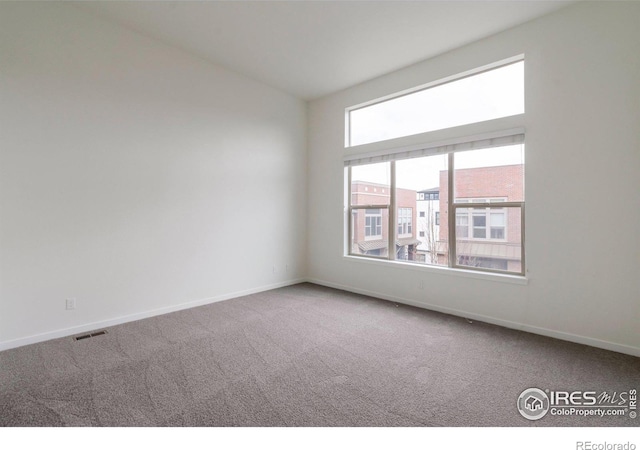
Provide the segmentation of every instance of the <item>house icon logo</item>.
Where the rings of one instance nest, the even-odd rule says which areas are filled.
[[[536,420],[540,419],[546,415],[549,409],[549,398],[545,392],[537,388],[528,388],[523,391],[518,398],[517,405],[518,410],[523,417],[529,420]]]
[[[539,399],[531,395],[525,400],[525,407],[530,411],[536,411],[543,408],[543,402]]]

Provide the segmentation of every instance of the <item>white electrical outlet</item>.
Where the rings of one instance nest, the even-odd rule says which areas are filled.
[[[76,307],[76,299],[74,298],[67,298],[66,301],[66,310],[74,310]]]

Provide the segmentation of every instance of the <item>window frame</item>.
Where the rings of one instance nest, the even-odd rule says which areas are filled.
[[[389,210],[387,216],[388,222],[387,227],[392,227],[395,220],[395,215],[393,212],[395,208],[395,165],[390,173],[390,180],[389,192],[390,196],[388,204],[380,204],[352,205],[353,198],[352,191],[352,167],[350,166],[347,172],[348,217],[347,254],[350,256],[380,260],[390,260],[390,256],[396,252],[390,250],[395,242],[391,237],[396,234],[392,232],[393,228],[388,229],[387,256],[374,255],[370,254],[361,254],[353,253],[354,214],[357,210],[380,209],[382,214],[383,209]],[[382,230],[384,236],[384,224],[381,222]]]
[[[487,222],[487,238],[476,241],[507,242],[508,215],[505,213],[504,239],[490,239],[490,208],[496,208],[495,203],[464,204],[455,202],[454,179],[455,173],[454,154],[462,151],[519,144],[524,144],[525,136],[526,98],[523,112],[519,114],[389,139],[355,145],[351,145],[350,113],[355,110],[447,83],[489,71],[521,61],[525,62],[525,81],[527,72],[525,55],[521,54],[424,84],[353,105],[345,108],[344,151],[345,175],[345,223],[348,231],[353,229],[353,210],[372,208],[388,208],[388,255],[383,257],[353,253],[353,240],[349,231],[345,232],[344,255],[356,257],[361,260],[374,259],[411,266],[418,270],[442,270],[454,272],[477,278],[501,275],[502,279],[526,283],[526,273],[525,198],[521,201],[500,202],[500,209],[518,208],[520,212],[520,272],[465,266],[457,263],[456,234],[456,213],[458,208],[484,208]],[[448,225],[448,265],[435,265],[421,264],[416,261],[398,261],[394,252],[397,227],[396,186],[396,160],[434,155],[448,155],[448,200],[444,206],[448,212],[448,217],[441,217],[441,224]],[[374,163],[385,162],[389,163],[390,177],[389,190],[390,200],[388,205],[364,205],[352,206],[352,188],[351,167]],[[461,239],[472,240],[472,236]]]
[[[448,183],[448,203],[447,207],[449,212],[448,244],[449,248],[449,267],[459,269],[498,273],[524,276],[526,272],[525,249],[525,201],[505,201],[493,203],[489,202],[465,203],[456,202],[455,195],[455,152],[448,153],[448,168],[449,172]],[[465,266],[458,263],[456,231],[456,225],[457,209],[483,209],[495,207],[496,203],[500,203],[500,208],[516,207],[520,208],[520,227],[521,269],[519,273],[494,269]],[[473,223],[468,224],[470,231],[473,229]],[[466,239],[473,240],[472,236]]]
[[[345,111],[345,118],[344,141],[345,148],[361,147],[382,142],[408,138],[425,134],[438,133],[445,130],[461,127],[466,127],[471,125],[488,121],[498,121],[523,114],[526,109],[526,98],[523,104],[524,111],[520,114],[496,117],[480,121],[440,128],[429,131],[420,132],[363,143],[353,143],[352,134],[351,114],[352,112],[387,102],[396,99],[425,91],[468,78],[476,76],[522,62],[525,63],[525,58],[523,53],[515,56],[449,76],[435,80],[431,82],[360,103],[346,108]],[[526,64],[524,77],[526,77]]]
[[[525,241],[525,201],[504,201],[499,197],[486,199],[482,202],[473,202],[469,199],[455,199],[455,151],[448,152],[447,181],[449,194],[447,199],[448,223],[448,255],[447,265],[437,265],[436,267],[478,272],[495,273],[506,275],[524,277],[526,272]],[[490,211],[497,208],[499,209],[520,208],[520,260],[521,268],[520,272],[479,267],[474,267],[458,263],[456,218],[458,209],[478,209],[483,210],[485,218],[490,221]],[[389,204],[363,205],[352,205],[352,164],[346,167],[347,172],[348,224],[348,238],[347,255],[362,258],[372,258],[385,261],[397,261],[395,252],[388,249],[395,249],[396,236],[400,237],[397,228],[399,216],[396,204],[396,159],[387,161],[390,166]],[[353,239],[352,235],[354,211],[361,209],[388,209],[388,244],[387,256],[367,255],[353,253]],[[466,237],[461,239],[472,241],[489,241],[506,242],[507,228],[505,224],[505,239],[494,239]],[[429,266],[416,262],[400,260],[404,263],[425,266]],[[471,232],[473,231],[472,220],[467,224],[467,229]],[[474,214],[466,212],[465,216],[472,218]],[[487,232],[490,232],[490,226],[486,226]]]

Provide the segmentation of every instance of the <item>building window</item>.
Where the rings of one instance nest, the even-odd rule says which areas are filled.
[[[490,239],[496,239],[501,240],[505,239],[505,215],[504,211],[496,211],[490,210],[489,217],[490,235]]]
[[[473,238],[479,238],[486,239],[486,216],[481,212],[474,211],[472,216],[473,230]]]
[[[369,238],[382,237],[382,217],[380,209],[365,209],[365,237]]]
[[[495,207],[482,209],[458,208],[456,212],[456,231],[458,239],[470,238],[475,239],[483,239],[504,240],[506,227],[505,209]],[[504,202],[505,198],[496,198],[492,199],[456,199],[457,203],[497,203]]]
[[[468,214],[468,210],[464,209],[458,209],[456,212],[456,237],[460,239],[469,238],[469,225],[470,223]]]
[[[425,216],[425,211],[420,211],[419,213],[419,217],[424,218]]]
[[[435,225],[439,226],[440,224],[440,213],[441,212],[437,211],[435,213]]]
[[[412,235],[412,208],[399,208],[397,217],[398,231],[398,235],[401,236]]]

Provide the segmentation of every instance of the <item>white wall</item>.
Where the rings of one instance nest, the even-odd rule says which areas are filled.
[[[0,349],[181,307],[288,283],[306,276],[306,245],[306,104],[299,100],[62,3],[0,2]],[[77,298],[77,310],[65,311],[65,298]]]
[[[610,349],[640,355],[640,242],[638,228],[640,221],[640,37],[640,4],[635,2],[609,3],[585,2],[416,65],[312,102],[309,108],[309,277],[317,282],[418,305]],[[526,127],[526,232],[528,272],[526,285],[462,276],[398,264],[365,262],[343,257],[343,196],[344,108],[522,53],[526,59],[526,112],[522,125]],[[426,289],[419,290],[419,279],[424,281]]]

